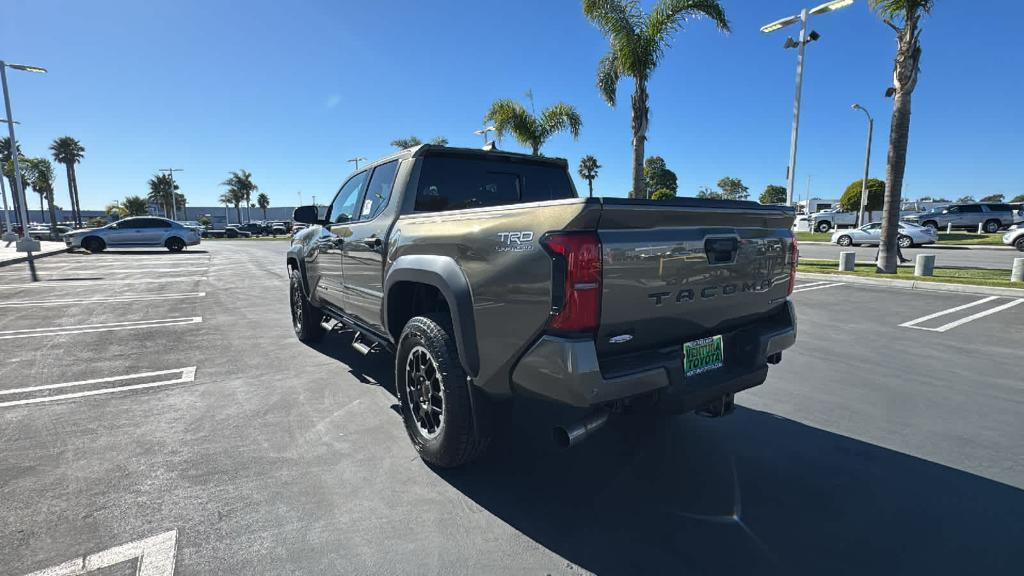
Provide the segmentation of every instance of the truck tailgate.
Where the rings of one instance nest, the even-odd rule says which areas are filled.
[[[602,246],[603,277],[600,324],[597,335],[598,354],[604,356],[673,345],[720,334],[762,315],[770,314],[787,299],[794,237],[790,229],[795,217],[793,209],[746,202],[687,199],[656,201],[603,198],[602,211],[597,227]]]

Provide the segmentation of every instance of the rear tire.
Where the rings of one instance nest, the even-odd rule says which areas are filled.
[[[938,229],[938,225],[936,221],[927,221],[922,224],[922,226],[930,228],[937,231]]]
[[[897,240],[899,248],[909,248],[913,247],[913,241],[911,237],[904,235],[899,235]]]
[[[176,237],[170,237],[165,243],[165,247],[171,252],[180,252],[184,249],[186,245],[184,241],[180,238]]]
[[[449,320],[440,316],[419,316],[411,319],[402,331],[396,354],[396,389],[401,403],[403,418],[408,436],[423,460],[438,467],[453,468],[471,462],[485,452],[490,440],[490,412],[487,398],[482,394],[473,394],[472,386],[461,364]]]
[[[1001,222],[997,220],[987,220],[983,226],[983,230],[988,233],[994,233],[998,232],[1001,226]]]
[[[823,233],[827,232],[831,229],[831,225],[828,221],[824,221],[818,223],[815,228],[818,232]]]
[[[1022,236],[1015,241],[1014,245],[1018,251],[1024,252],[1024,236]]]
[[[837,240],[837,244],[840,246],[847,247],[852,246],[853,242],[851,237],[847,235],[841,235]]]
[[[322,325],[323,314],[320,309],[310,303],[303,290],[301,277],[299,271],[293,268],[290,272],[290,304],[293,328],[298,339],[303,342],[309,343],[318,341],[324,336],[325,330]]]
[[[92,253],[98,253],[103,251],[106,247],[105,243],[101,238],[95,237],[89,237],[82,240],[82,248]]]

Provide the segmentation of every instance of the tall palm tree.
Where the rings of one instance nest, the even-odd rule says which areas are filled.
[[[568,104],[559,102],[543,110],[539,116],[528,111],[519,103],[509,99],[501,99],[494,101],[484,118],[484,123],[493,123],[497,137],[501,138],[510,132],[520,144],[530,147],[533,155],[540,155],[540,149],[547,140],[556,133],[568,130],[574,139],[578,139],[583,120],[574,107]]]
[[[875,267],[879,273],[895,274],[897,270],[897,244],[902,190],[909,136],[912,94],[917,84],[921,55],[920,36],[922,31],[919,24],[921,17],[929,13],[933,5],[933,0],[870,0],[870,5],[896,33],[897,45],[893,75],[893,85],[887,89],[886,96],[893,96],[893,110],[891,119],[881,237],[878,260]]]
[[[21,202],[18,196],[13,167],[10,137],[4,137],[0,139],[0,162],[2,162],[3,174],[8,180],[13,202],[13,209],[15,217],[15,222],[20,222],[21,217],[20,212],[20,208]],[[17,153],[19,160],[23,157],[20,144],[17,147]],[[24,168],[22,172],[24,175]]]
[[[226,205],[233,205],[236,211],[236,217],[239,224],[242,223],[240,206],[244,199],[244,193],[242,193],[240,189],[234,188],[229,188],[227,192],[222,193],[218,201]]]
[[[229,173],[229,178],[220,184],[228,187],[229,191],[234,190],[239,196],[236,202],[232,201],[238,211],[239,219],[239,223],[241,223],[241,213],[239,209],[240,205],[244,200],[247,210],[251,202],[252,193],[258,191],[258,187],[252,180],[252,174],[243,168],[238,171],[233,171]]]
[[[394,139],[390,144],[399,150],[410,148],[421,145],[423,141],[413,134],[412,136]]]
[[[172,204],[175,200],[175,191],[178,187],[169,174],[155,174],[148,182],[149,190],[147,197],[150,201],[162,207],[164,217],[170,217],[173,211]]]
[[[593,198],[593,181],[598,175],[598,171],[601,167],[596,158],[590,154],[581,159],[578,169],[578,174],[588,182],[589,196]]]
[[[701,17],[709,18],[723,33],[730,30],[724,10],[717,0],[659,0],[649,14],[645,14],[636,0],[583,0],[583,13],[608,38],[610,49],[598,62],[597,87],[610,106],[616,105],[616,88],[621,76],[633,77],[635,84],[632,99],[632,132],[633,136],[632,181],[633,189],[629,197],[645,197],[643,169],[646,136],[649,124],[648,82],[675,33],[689,20]]]
[[[43,211],[43,205],[44,199],[48,208],[50,229],[52,234],[56,237],[56,213],[53,192],[54,170],[50,161],[45,158],[31,158],[26,160],[26,170],[31,188],[40,195],[40,209],[41,221],[46,221]]]
[[[81,143],[71,136],[64,136],[54,140],[49,147],[54,161],[64,165],[67,177],[69,194],[75,226],[82,226],[81,212],[75,165],[84,158],[85,150]]]
[[[265,193],[261,192],[257,197],[257,203],[258,207],[262,210],[263,216],[263,220],[266,221],[267,217],[266,210],[270,205],[269,196]]]

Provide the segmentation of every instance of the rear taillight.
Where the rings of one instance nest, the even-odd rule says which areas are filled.
[[[602,253],[600,240],[595,232],[554,233],[546,236],[540,241],[553,259],[552,315],[548,322],[548,327],[553,330],[572,332],[592,332],[598,327],[600,315],[602,284]]]
[[[790,263],[790,273],[788,287],[788,294],[792,295],[795,285],[796,273],[799,255],[798,244],[796,237],[792,239],[789,257]]]

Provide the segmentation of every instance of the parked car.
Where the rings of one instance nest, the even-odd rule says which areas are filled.
[[[268,225],[271,233],[276,235],[280,234],[281,235],[287,234],[291,230],[291,226],[289,223],[278,221],[274,222],[269,222]]]
[[[1002,229],[1013,225],[1016,215],[1014,209],[1008,204],[985,204],[976,203],[972,204],[953,204],[944,209],[906,216],[903,220],[935,229],[944,229],[949,225],[955,228],[974,230],[981,224],[985,232],[995,233]]]
[[[843,246],[872,245],[879,245],[881,240],[881,222],[873,222],[859,228],[851,230],[837,230],[832,234],[831,242]],[[914,246],[934,243],[938,240],[937,232],[934,228],[926,227],[907,222],[900,222],[897,242],[901,248],[909,248]]]
[[[184,250],[186,246],[198,245],[201,241],[199,232],[166,218],[148,216],[126,218],[99,228],[83,229],[70,232],[64,235],[65,244],[71,248],[82,248],[91,252],[99,252],[107,248],[138,247],[164,247],[173,252]]]
[[[187,228],[192,229],[201,234],[205,230],[204,226],[197,221],[178,221],[178,223]]]
[[[578,198],[565,160],[501,152],[423,145],[372,163],[346,179],[323,217],[314,205],[296,208],[293,219],[310,227],[296,234],[286,255],[293,329],[300,341],[313,342],[335,327],[355,330],[352,348],[364,355],[376,349],[394,354],[397,394],[408,436],[423,460],[445,468],[464,464],[484,452],[493,427],[489,403],[523,394],[577,409],[583,418],[555,430],[556,443],[574,446],[624,408],[646,406],[649,415],[700,412],[713,417],[731,413],[734,393],[759,385],[796,339],[795,313],[790,299],[795,279],[797,245],[790,228],[795,217],[793,208],[738,201],[679,198],[659,201],[619,198]]]
[[[1013,246],[1019,251],[1024,252],[1024,224],[1018,224],[1011,227],[1003,236],[1002,240],[1004,245]]]
[[[241,232],[248,232],[250,236],[257,235],[263,235],[267,233],[266,228],[261,224],[257,222],[248,222],[248,223],[237,225],[231,225],[237,230]]]
[[[822,233],[828,232],[830,229],[837,228],[844,226],[854,226],[857,224],[858,212],[843,211],[838,207],[834,208],[811,214],[808,219],[812,230]]]
[[[233,224],[220,229],[216,228],[207,228],[203,234],[204,237],[217,238],[247,238],[253,235],[249,232],[238,229],[238,225]]]
[[[46,226],[29,226],[28,234],[32,239],[43,241],[53,241],[60,242],[65,234],[73,230],[70,226],[56,225],[56,233],[55,235],[48,225]]]

